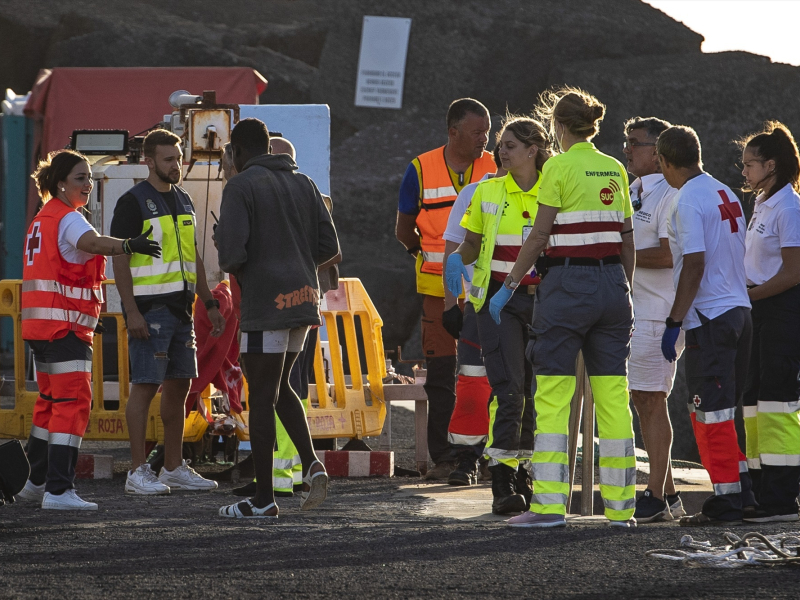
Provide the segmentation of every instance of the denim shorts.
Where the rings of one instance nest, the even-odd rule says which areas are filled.
[[[193,323],[185,323],[179,319],[164,304],[153,304],[152,308],[142,315],[148,324],[149,339],[141,339],[128,336],[128,344],[131,367],[131,384],[154,384],[161,385],[165,379],[192,379],[198,376],[197,367],[196,346]]]

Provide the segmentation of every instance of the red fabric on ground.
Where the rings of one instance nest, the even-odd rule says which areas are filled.
[[[233,296],[230,286],[220,282],[211,293],[220,303],[220,311],[226,322],[225,330],[220,337],[215,338],[210,335],[211,325],[205,306],[198,298],[195,303],[194,315],[198,368],[198,377],[193,380],[186,406],[187,415],[194,407],[200,395],[210,383],[228,396],[232,412],[241,413],[242,409],[240,399],[243,383],[241,372],[238,364],[239,348],[237,337],[238,327],[237,308],[234,303]]]

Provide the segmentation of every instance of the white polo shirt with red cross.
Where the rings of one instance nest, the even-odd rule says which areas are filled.
[[[705,268],[698,292],[690,309],[683,321],[683,329],[688,330],[701,326],[700,314],[711,320],[736,307],[750,307],[746,284],[744,262],[746,225],[742,209],[737,197],[729,188],[706,173],[701,174],[687,181],[680,191],[668,224],[674,269],[674,281],[676,290],[683,265],[683,255],[704,252]]]
[[[748,285],[761,285],[776,275],[783,265],[781,248],[800,247],[800,197],[789,183],[766,200],[762,193],[756,200],[753,214],[747,231],[745,265]]]

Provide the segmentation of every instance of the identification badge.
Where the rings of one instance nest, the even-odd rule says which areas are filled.
[[[192,220],[183,220],[183,224],[184,226],[188,226],[192,225]]]
[[[524,244],[530,234],[532,230],[532,226],[523,226],[523,231],[522,235],[523,243]]]

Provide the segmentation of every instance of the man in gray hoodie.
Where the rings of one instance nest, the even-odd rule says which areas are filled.
[[[240,518],[247,517],[277,518],[278,509],[274,502],[272,478],[276,412],[300,455],[303,466],[302,511],[314,508],[324,500],[327,492],[327,474],[315,454],[301,401],[288,383],[292,366],[302,347],[310,326],[321,324],[317,267],[339,254],[338,239],[330,215],[316,186],[311,179],[297,171],[297,165],[288,154],[269,154],[269,133],[263,121],[250,118],[238,122],[231,135],[234,164],[238,172],[224,187],[216,236],[221,268],[235,275],[241,286],[241,352],[249,386],[249,427],[257,485],[256,497],[220,509],[220,516]]]

